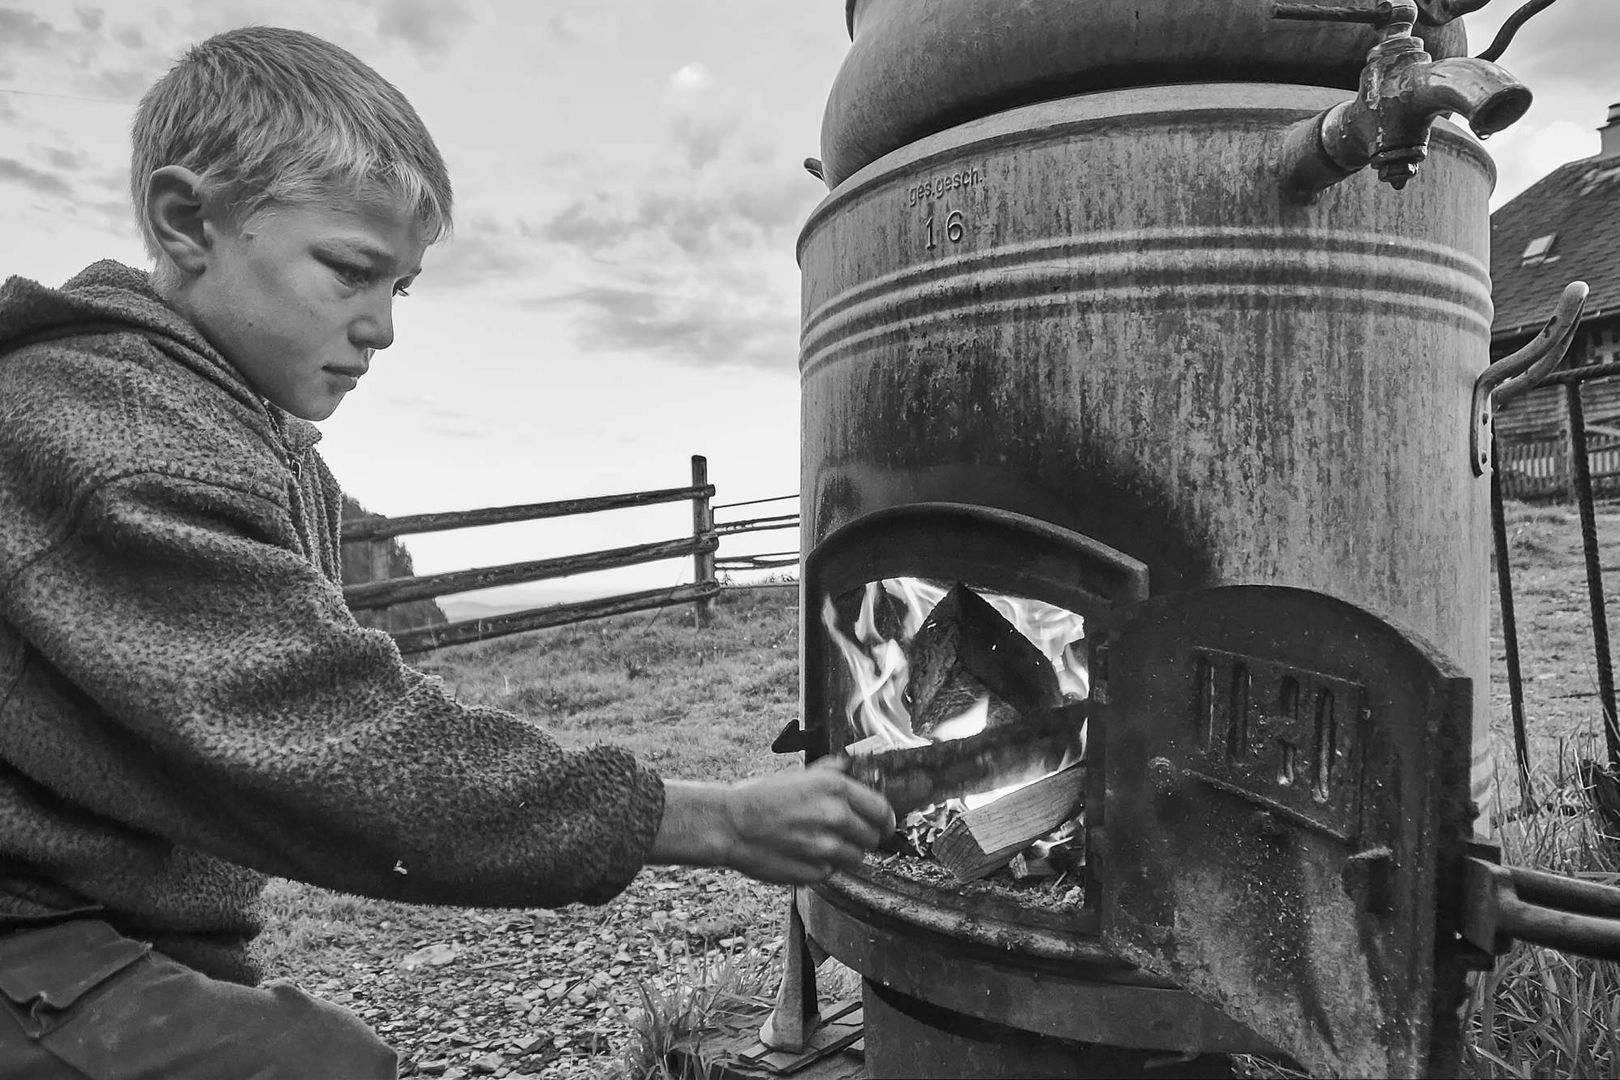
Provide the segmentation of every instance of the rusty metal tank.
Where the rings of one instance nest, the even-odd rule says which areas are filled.
[[[808,219],[797,249],[802,272],[802,483],[806,553],[840,526],[883,509],[933,501],[975,505],[1027,516],[1084,535],[1146,564],[1151,594],[1246,582],[1300,587],[1336,596],[1393,618],[1424,636],[1481,687],[1488,686],[1488,483],[1470,471],[1470,390],[1487,357],[1491,316],[1487,204],[1495,170],[1480,145],[1456,127],[1437,121],[1423,178],[1397,194],[1365,169],[1304,205],[1284,193],[1280,152],[1289,128],[1347,96],[1343,90],[1281,83],[1203,82],[1086,93],[993,113],[901,145],[843,179]],[[1475,799],[1488,793],[1487,694],[1475,695]]]
[[[950,126],[1010,108],[1079,93],[1141,85],[1217,81],[1294,83],[1354,89],[1376,32],[1365,23],[1276,19],[1274,0],[1139,0],[1130,4],[1094,0],[846,0],[846,20],[852,44],[830,90],[820,138],[824,176],[834,186],[881,155]],[[1414,31],[1436,60],[1466,52],[1466,34],[1460,20],[1429,26],[1421,21]]]

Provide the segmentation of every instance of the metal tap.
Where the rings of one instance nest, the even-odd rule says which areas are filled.
[[[1381,179],[1399,191],[1415,174],[1427,154],[1431,127],[1437,116],[1459,112],[1482,139],[1520,120],[1531,104],[1532,92],[1495,63],[1477,58],[1432,59],[1412,30],[1419,13],[1416,0],[1382,0],[1370,9],[1278,3],[1273,14],[1280,18],[1370,22],[1379,29],[1380,41],[1369,51],[1356,98],[1333,106],[1289,130],[1283,148],[1288,190],[1302,201],[1314,201],[1319,192],[1371,164]]]

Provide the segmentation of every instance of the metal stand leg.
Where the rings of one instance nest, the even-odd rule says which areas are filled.
[[[788,910],[785,923],[783,951],[783,974],[775,1007],[759,1032],[760,1041],[772,1049],[797,1052],[804,1049],[815,1029],[819,1019],[819,1002],[813,946],[807,935],[794,892],[790,890],[788,896]]]

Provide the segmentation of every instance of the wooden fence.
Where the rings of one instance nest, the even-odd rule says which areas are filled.
[[[797,565],[797,552],[716,558],[720,537],[799,527],[796,513],[715,524],[713,510],[782,501],[795,495],[713,506],[714,487],[708,480],[706,457],[693,455],[691,486],[578,499],[391,518],[372,518],[343,522],[342,542],[368,545],[372,580],[346,586],[343,593],[352,611],[372,610],[474,590],[555,579],[578,574],[688,557],[693,558],[693,584],[634,592],[572,603],[556,604],[392,633],[401,651],[407,654],[636,611],[693,603],[699,624],[707,622],[721,587],[718,572]],[[686,500],[692,501],[692,535],[586,553],[420,576],[389,578],[389,543],[402,536],[648,506]]]
[[[1495,467],[1500,474],[1501,489],[1504,497],[1529,501],[1546,500],[1569,501],[1574,500],[1574,441],[1567,427],[1556,434],[1497,439]],[[1594,493],[1599,498],[1620,496],[1620,429],[1612,419],[1605,422],[1590,420],[1584,424],[1587,460]]]

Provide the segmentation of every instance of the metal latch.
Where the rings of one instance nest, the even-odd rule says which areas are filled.
[[[771,752],[779,754],[808,753],[812,759],[825,755],[828,751],[828,741],[825,729],[808,730],[802,727],[798,718],[787,722],[771,743]]]
[[[1463,907],[1459,930],[1466,942],[1494,956],[1507,951],[1514,939],[1598,959],[1620,960],[1620,888],[1515,866],[1503,866],[1487,858],[1472,856],[1465,859],[1463,875]]]

